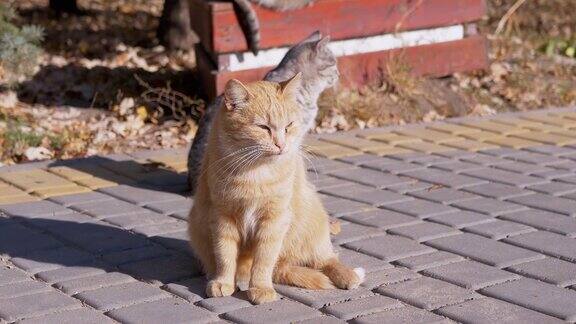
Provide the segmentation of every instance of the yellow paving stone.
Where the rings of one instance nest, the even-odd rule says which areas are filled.
[[[462,121],[461,124],[487,131],[503,135],[507,135],[520,133],[527,132],[527,130],[522,128],[495,122],[488,120],[481,121]],[[475,134],[470,134],[473,135]],[[469,136],[464,136],[467,137]]]
[[[562,129],[558,129],[560,130],[552,131],[550,133],[559,135],[563,136],[576,138],[576,130],[572,129],[570,130]]]
[[[498,148],[499,146],[493,144],[485,143],[477,141],[469,140],[464,140],[460,141],[457,141],[444,143],[443,145],[460,149],[464,150],[473,151],[492,149]]]
[[[187,161],[187,157],[182,155],[166,155],[162,156],[155,156],[148,159],[149,160],[153,162],[164,164],[168,165],[176,163],[186,163]]]
[[[0,187],[0,198],[6,198],[18,196],[22,196],[27,194],[26,192],[18,188],[11,186],[2,186],[4,187]]]
[[[41,200],[37,197],[35,197],[31,195],[25,195],[21,196],[5,197],[0,197],[0,205],[5,204],[12,204],[19,203],[36,201]]]
[[[413,153],[413,151],[404,148],[392,146],[388,146],[386,147],[382,147],[377,149],[373,149],[366,151],[366,153],[375,154],[381,156],[409,153]]]
[[[33,192],[33,194],[37,195],[43,198],[47,198],[51,197],[64,195],[81,193],[88,192],[92,191],[93,190],[87,187],[75,185],[75,186],[66,187],[58,188],[40,189]]]
[[[329,136],[320,140],[333,144],[344,146],[349,148],[356,149],[364,151],[372,149],[377,149],[382,147],[386,147],[387,145],[381,142],[369,140],[357,137],[349,136]]]
[[[576,138],[559,135],[550,133],[534,132],[530,132],[513,136],[546,144],[562,145],[568,145],[576,143]]]
[[[552,116],[564,118],[574,120],[576,120],[576,112],[574,111],[567,111],[563,112],[557,112],[549,113],[550,116]]]
[[[460,125],[456,124],[438,124],[434,125],[431,125],[426,127],[426,128],[456,135],[458,135],[476,133],[480,132],[480,130],[473,128]]]
[[[4,187],[8,187],[10,185],[4,182],[0,181],[0,188]]]
[[[542,123],[540,123],[528,120],[518,118],[514,117],[498,117],[490,120],[494,122],[503,124],[515,126],[518,127],[535,126],[542,125]]]
[[[553,125],[563,127],[571,127],[576,126],[576,121],[559,117],[542,115],[521,115],[520,117],[521,119],[525,119],[531,121],[539,122],[545,124]]]
[[[529,125],[525,126],[525,128],[531,131],[544,132],[552,132],[560,130],[567,129],[560,126],[547,124],[536,124],[534,125]]]
[[[491,132],[486,131],[482,131],[484,132],[469,134],[464,134],[460,136],[471,140],[480,141],[482,142],[491,139],[499,138],[503,137],[503,135]]]
[[[402,129],[395,132],[401,135],[413,136],[422,139],[422,140],[436,143],[441,144],[450,141],[462,140],[457,136],[446,133],[428,129],[420,128],[414,128],[410,129]]]
[[[343,146],[331,145],[333,146],[316,146],[308,148],[307,151],[319,156],[328,158],[333,159],[343,157],[358,155],[362,154],[363,152],[358,150],[354,150]]]
[[[421,139],[413,136],[409,136],[401,135],[395,133],[389,132],[380,132],[382,133],[366,134],[359,134],[358,137],[366,138],[371,140],[380,141],[391,145],[395,145],[403,143],[410,143],[423,141]]]
[[[79,185],[85,186],[93,190],[103,188],[110,187],[118,185],[118,183],[112,181],[94,177],[94,178],[87,179],[83,179],[76,181]]]
[[[18,171],[12,172],[0,173],[0,179],[12,184],[19,183],[19,184],[24,183],[34,183],[40,180],[46,180],[52,178],[56,176],[44,170],[38,169],[31,169],[33,170]]]
[[[306,136],[304,139],[303,144],[306,146],[311,146],[309,147],[316,146],[331,146],[334,145],[327,142],[321,141],[316,138],[310,136]]]
[[[502,137],[500,138],[490,139],[486,141],[488,143],[495,144],[500,146],[513,148],[515,149],[519,149],[523,148],[537,146],[542,144],[540,143],[523,139],[515,137]]]
[[[429,154],[432,153],[440,152],[444,152],[454,150],[454,148],[449,147],[433,143],[425,142],[418,142],[414,143],[409,143],[397,145],[400,147],[412,150]]]
[[[89,173],[67,166],[58,166],[56,167],[51,167],[47,169],[48,171],[57,175],[73,181],[75,180],[91,178],[93,175]]]

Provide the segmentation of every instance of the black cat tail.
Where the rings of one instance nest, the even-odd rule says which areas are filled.
[[[234,4],[234,8],[238,17],[240,24],[245,36],[250,50],[257,56],[259,50],[260,44],[260,28],[258,18],[255,11],[253,7],[249,0],[231,0]]]

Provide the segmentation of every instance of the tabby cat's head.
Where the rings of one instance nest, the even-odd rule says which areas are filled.
[[[324,90],[333,86],[337,83],[339,76],[336,57],[328,46],[330,39],[328,36],[322,38],[320,32],[317,31],[301,42],[290,49],[281,62],[278,67],[268,73],[264,79],[277,82],[286,80],[300,72],[302,73],[302,84],[308,90],[319,94]]]
[[[260,81],[245,85],[236,80],[232,80],[227,83],[224,93],[224,103],[225,107],[223,127],[225,136],[228,144],[235,149],[242,149],[257,152],[259,157],[278,158],[289,155],[294,152],[298,151],[306,129],[302,122],[302,112],[295,100],[295,94],[301,85],[301,74],[299,73],[291,79],[281,83],[265,81]]]

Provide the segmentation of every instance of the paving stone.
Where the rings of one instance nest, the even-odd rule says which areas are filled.
[[[410,192],[409,195],[427,200],[444,204],[449,204],[461,201],[475,199],[479,197],[467,192],[456,190],[449,188],[434,188],[432,189],[413,192]]]
[[[237,292],[231,296],[210,298],[204,299],[197,303],[200,306],[205,308],[212,312],[219,314],[229,312],[238,309],[253,306],[248,300],[245,292]]]
[[[340,260],[343,264],[347,265],[352,268],[362,267],[367,273],[393,267],[392,265],[379,259],[373,257],[368,255],[343,248],[337,251]]]
[[[18,322],[20,324],[53,324],[72,323],[95,324],[112,324],[117,322],[97,311],[87,308],[82,308],[80,309],[63,311],[56,313],[38,317],[23,320]]]
[[[172,222],[159,224],[149,225],[136,226],[131,229],[133,232],[141,234],[147,236],[154,236],[162,234],[170,233],[175,232],[179,232],[187,229],[187,222],[177,221],[176,222]]]
[[[538,259],[543,258],[541,254],[528,250],[473,234],[464,233],[466,234],[451,236],[433,240],[426,242],[426,244],[439,249],[457,254],[491,265],[501,268]]]
[[[193,203],[193,199],[188,199],[181,199],[170,201],[166,201],[150,203],[146,204],[145,207],[155,211],[163,214],[170,215],[176,212],[184,211],[189,212],[191,208]]]
[[[124,284],[112,286],[84,292],[77,294],[76,297],[85,303],[97,309],[106,311],[139,303],[161,299],[170,296],[160,289],[141,282],[133,282]]]
[[[488,155],[484,154],[476,154],[472,156],[468,156],[460,158],[461,161],[463,161],[481,165],[488,166],[493,166],[501,164],[509,163],[513,163],[509,160],[506,160],[497,156]]]
[[[410,201],[387,204],[383,206],[383,208],[391,210],[409,215],[423,219],[437,215],[451,213],[459,211],[454,208],[440,204],[427,201],[423,200],[412,200]]]
[[[207,280],[203,277],[198,277],[190,279],[164,285],[163,289],[188,301],[192,303],[196,302],[205,298],[207,298],[205,291]]]
[[[524,234],[536,231],[536,229],[520,224],[512,222],[497,220],[495,221],[472,226],[464,228],[464,230],[473,233],[481,235],[492,239],[499,240],[504,238],[511,237],[517,235]]]
[[[425,153],[430,154],[438,152],[444,152],[452,150],[454,150],[454,148],[438,144],[426,142],[412,142],[414,143],[409,143],[399,144],[398,147],[418,152],[422,152]]]
[[[429,129],[419,128],[406,128],[394,132],[400,135],[410,136],[419,138],[423,140],[430,141],[437,143],[443,143],[458,140],[458,137],[454,136],[454,135],[442,132]],[[401,144],[406,144],[404,143],[398,143]]]
[[[332,188],[320,190],[321,192],[363,203],[374,205],[382,205],[397,202],[407,201],[413,199],[410,197],[404,196],[389,190],[372,189],[366,190],[351,186],[348,188],[344,187]],[[327,204],[328,207],[333,204]]]
[[[521,128],[511,127],[510,126],[488,120],[474,121],[465,121],[459,122],[463,125],[483,130],[489,132],[483,132],[481,133],[495,134],[493,133],[504,135],[508,135],[527,132],[527,130]]]
[[[16,256],[35,251],[47,250],[59,247],[63,245],[61,242],[56,240],[50,236],[43,234],[39,234],[36,232],[17,224],[0,227],[0,252]],[[24,241],[23,238],[27,238]]]
[[[489,286],[500,283],[513,280],[520,278],[520,276],[481,263],[465,260],[467,261],[458,262],[447,265],[440,266],[428,269],[422,271],[423,274],[438,279],[469,289],[476,290]]]
[[[358,155],[347,157],[340,158],[337,160],[344,162],[352,164],[357,166],[374,161],[394,161],[394,160],[386,158],[371,154],[360,154],[362,155]]]
[[[545,154],[555,156],[561,156],[574,153],[572,149],[554,145],[540,145],[538,146],[530,147],[525,149],[525,150],[533,152]]]
[[[444,237],[452,235],[460,234],[460,231],[450,227],[442,225],[429,222],[423,222],[423,223],[395,228],[388,230],[389,233],[398,235],[410,238],[418,242],[422,242],[437,238]]]
[[[407,216],[407,215],[392,211],[380,209],[376,209],[374,210],[356,213],[349,215],[342,216],[343,219],[356,223],[368,226],[376,227],[382,229],[389,229],[397,227],[417,224],[423,222],[415,217]]]
[[[322,316],[302,321],[295,322],[295,323],[302,324],[340,324],[347,323],[346,321],[339,319],[336,318],[328,315],[329,316]]]
[[[456,141],[452,142],[448,142],[444,144],[443,145],[454,148],[471,151],[474,152],[478,151],[483,150],[498,148],[498,146],[493,144],[489,144],[485,142],[470,139],[466,139],[464,140]]]
[[[443,317],[427,311],[414,307],[406,305],[405,307],[397,308],[383,312],[376,313],[371,315],[359,317],[352,320],[351,322],[355,324],[370,324],[393,323],[428,323],[432,324],[443,323],[449,323],[450,321]]]
[[[338,178],[343,179],[354,182],[369,186],[374,187],[380,188],[386,185],[392,185],[409,183],[414,181],[411,179],[399,177],[391,174],[364,168],[358,168],[356,169],[351,169],[332,172],[330,174]]]
[[[477,199],[457,202],[452,204],[452,205],[462,209],[468,210],[485,214],[493,216],[497,216],[509,213],[525,210],[527,209],[527,207],[520,205],[498,200],[490,198],[479,198]]]
[[[118,229],[107,233],[103,233],[99,235],[92,235],[85,237],[77,237],[70,240],[84,249],[88,250],[89,252],[101,254],[146,246],[152,243],[141,236],[133,234],[129,232]]]
[[[435,250],[404,237],[393,235],[386,235],[347,243],[344,245],[351,249],[377,257],[385,261],[393,261],[402,258],[420,255],[432,252]]]
[[[1,205],[0,210],[11,216],[18,217],[28,218],[45,217],[49,217],[55,215],[59,215],[73,213],[73,210],[71,210],[55,203],[48,201],[39,201],[35,202],[31,202],[21,203],[6,205]]]
[[[459,135],[477,133],[482,132],[478,129],[473,127],[468,127],[468,125],[464,125],[464,126],[456,124],[441,124],[443,123],[437,124],[433,123],[426,127],[430,129],[448,133],[455,135]]]
[[[0,285],[0,300],[7,299],[24,296],[33,294],[37,294],[43,292],[53,291],[54,289],[45,283],[36,281],[29,280],[5,285]]]
[[[516,273],[553,284],[557,285],[561,287],[565,287],[576,284],[576,264],[558,259],[554,258],[547,258],[538,260],[517,265],[509,267],[508,269]]]
[[[573,175],[573,172],[568,170],[558,169],[553,169],[553,170],[534,172],[532,175],[550,180],[554,180],[566,177],[569,177]]]
[[[148,323],[159,323],[163,322],[168,323],[207,323],[216,321],[219,318],[214,314],[204,309],[190,304],[184,301],[174,298],[171,298],[163,300],[148,302],[119,309],[113,310],[106,314],[122,323],[137,323],[141,324]]]
[[[481,292],[486,295],[506,301],[520,306],[563,319],[567,321],[574,321],[576,318],[576,291],[561,288],[532,279],[524,278],[522,279],[482,289]]]
[[[199,266],[192,259],[184,257],[161,257],[161,258],[139,261],[121,265],[120,269],[129,273],[135,277],[148,282],[160,282],[165,283],[193,276],[198,275],[200,271]]]
[[[419,271],[430,268],[436,267],[453,263],[458,262],[464,260],[464,258],[458,255],[447,252],[442,251],[438,251],[427,254],[396,260],[395,262],[400,265],[408,268],[415,271]]]
[[[505,241],[512,244],[536,251],[553,256],[567,260],[572,262],[576,262],[576,240],[568,237],[545,231],[537,231],[531,233],[520,235],[506,239]]]
[[[459,287],[436,279],[425,277],[384,286],[377,287],[376,292],[395,298],[399,299],[409,304],[428,310],[436,309],[440,307],[457,303],[472,299],[480,298],[481,296],[470,290]]]
[[[393,174],[397,174],[403,172],[418,170],[424,169],[425,166],[417,164],[406,162],[400,162],[396,160],[388,159],[395,162],[391,162],[379,160],[374,160],[369,162],[365,162],[360,165],[367,168],[384,172],[388,172]]]
[[[426,220],[431,221],[437,223],[458,228],[458,229],[479,224],[490,222],[494,220],[493,216],[477,213],[469,211],[460,211],[460,212],[445,214],[431,217]]]
[[[235,323],[244,324],[252,324],[261,323],[265,324],[272,323],[279,323],[294,322],[317,317],[322,314],[318,311],[298,303],[283,299],[274,302],[258,305],[251,307],[243,308],[229,312],[224,315],[224,318]]]
[[[355,168],[353,165],[346,163],[325,158],[316,158],[312,160],[313,166],[309,170],[318,172],[322,174],[327,173],[333,171],[347,169],[351,169]],[[352,156],[361,154],[361,152],[357,151],[352,155],[345,155],[339,158],[346,156]]]
[[[112,187],[109,188],[99,189],[99,191],[120,199],[129,202],[142,206],[146,204],[174,200],[178,200],[182,198],[180,195],[163,191],[149,189],[136,187],[127,185],[120,185]]]
[[[393,267],[395,268],[386,269],[369,273],[368,272],[364,281],[361,286],[371,290],[377,287],[388,284],[401,282],[421,277],[421,275],[414,271],[401,267]]]
[[[575,171],[576,169],[576,161],[570,160],[569,162],[568,160],[560,163],[557,163],[551,166],[552,167],[556,169],[572,171]]]
[[[412,136],[399,135],[390,131],[385,131],[374,129],[366,129],[361,131],[358,135],[360,137],[384,142],[392,145],[396,145],[402,143],[417,142],[422,140]]]
[[[568,199],[556,197],[538,193],[536,194],[519,197],[509,198],[508,200],[518,204],[559,213],[571,216],[576,216],[576,201]]]
[[[335,235],[331,235],[332,242],[337,245],[361,239],[385,234],[386,233],[376,228],[345,222],[341,222],[341,232]]]
[[[173,253],[165,248],[158,245],[149,245],[147,246],[125,250],[108,253],[101,256],[104,261],[108,263],[116,266],[124,264],[166,256],[173,254]]]
[[[533,186],[528,187],[528,189],[542,193],[551,195],[556,196],[560,196],[576,192],[576,186],[570,184],[559,182],[550,182],[550,183]]]
[[[135,281],[134,278],[122,273],[116,272],[107,272],[70,280],[61,281],[53,285],[55,287],[70,295],[74,295],[81,292],[121,284],[127,283]]]
[[[494,166],[495,168],[503,170],[522,174],[529,175],[536,172],[542,172],[551,171],[555,169],[545,166],[541,165],[536,165],[531,163],[517,162],[512,163],[502,164]],[[511,157],[506,157],[509,158]]]
[[[512,136],[533,141],[545,144],[550,144],[563,146],[572,144],[576,143],[576,139],[571,138],[571,137],[554,134],[541,132],[530,132],[526,133],[518,134]]]
[[[55,269],[67,266],[71,266],[85,264],[86,262],[94,259],[95,258],[91,255],[75,248],[65,246],[54,249],[45,251],[38,251],[27,254],[21,257],[15,257],[10,261],[20,268],[32,274],[33,274],[43,271]]]
[[[517,137],[500,137],[502,138],[497,138],[487,139],[486,142],[507,148],[520,149],[540,144],[539,142],[531,141],[526,139],[522,139]],[[487,150],[490,151],[492,150]]]
[[[155,242],[156,242],[165,247],[176,250],[180,252],[187,253],[191,253],[189,242],[189,236],[187,230],[186,231],[167,233],[158,235],[151,238]]]
[[[458,322],[479,324],[480,323],[563,323],[563,321],[553,317],[545,315],[535,311],[499,300],[491,298],[483,298],[481,299],[472,300],[456,305],[443,307],[437,310],[438,314],[448,317]]]
[[[410,192],[419,191],[430,189],[434,185],[424,182],[413,182],[413,183],[391,186],[387,187],[387,189],[393,191],[397,193],[405,194]]]
[[[576,237],[576,222],[573,218],[563,215],[541,210],[531,209],[529,210],[503,215],[502,214],[501,218],[515,222],[527,225],[532,227],[565,235]]]
[[[121,200],[110,200],[105,203],[99,202],[85,203],[78,205],[74,205],[70,207],[82,213],[90,215],[99,219],[104,219],[110,217],[130,214],[143,213],[147,211],[147,210],[143,208]]]
[[[86,277],[98,274],[103,273],[109,268],[108,266],[99,261],[87,261],[86,263],[78,265],[64,267],[52,270],[43,271],[36,274],[36,276],[44,281],[52,284],[52,283]]]
[[[558,163],[564,160],[550,155],[524,151],[514,155],[505,158],[514,161],[519,161],[524,162],[541,165],[548,165]]]
[[[7,299],[0,299],[0,317],[10,322],[21,319],[31,317],[38,316],[58,311],[76,308],[80,307],[81,305],[78,300],[75,299],[58,292],[53,291],[49,292],[46,292]]]
[[[12,284],[29,280],[29,275],[19,269],[15,269],[14,267],[9,267],[0,263],[0,286],[10,284]]]
[[[445,152],[434,152],[434,154],[418,153],[401,154],[393,156],[393,158],[406,162],[415,163],[419,164],[423,166],[431,166],[455,161],[453,159],[444,157],[449,152],[460,152],[460,150],[453,149]]]
[[[458,175],[449,172],[438,170],[426,169],[428,170],[420,170],[401,173],[403,175],[420,180],[431,183],[445,186],[457,189],[480,184],[487,182],[480,179],[458,174]]]
[[[544,179],[525,175],[507,171],[490,168],[474,170],[463,172],[464,174],[483,179],[499,183],[522,187],[539,184],[548,182]]]
[[[106,222],[108,222],[123,228],[127,229],[131,229],[137,226],[141,226],[159,224],[173,222],[177,221],[175,219],[166,216],[155,212],[147,211],[146,212],[134,214],[116,216],[112,217],[106,218]]]
[[[65,224],[74,223],[82,224],[85,223],[94,223],[98,220],[93,217],[79,213],[75,211],[67,214],[55,215],[48,217],[42,218],[22,219],[26,224],[32,227],[47,230],[49,231],[52,228],[62,226]]]
[[[309,306],[317,309],[334,304],[345,301],[363,298],[368,296],[372,296],[374,294],[369,290],[362,287],[349,290],[337,289],[315,290],[304,289],[290,286],[280,285],[275,285],[276,288],[279,293],[292,299]]]
[[[475,186],[471,186],[463,189],[465,191],[483,196],[504,200],[509,198],[521,196],[528,195],[532,193],[531,191],[512,186],[496,183],[488,183]]]
[[[397,308],[403,307],[402,303],[397,300],[387,297],[379,295],[375,295],[356,300],[340,303],[326,307],[324,311],[344,320],[349,320],[362,315],[371,314]]]

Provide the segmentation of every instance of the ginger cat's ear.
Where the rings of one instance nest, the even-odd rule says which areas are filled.
[[[295,76],[288,80],[280,83],[282,94],[284,95],[288,94],[293,95],[297,92],[298,89],[301,85],[302,76],[302,72],[298,72]]]
[[[226,108],[230,111],[240,110],[248,106],[249,100],[251,95],[247,88],[239,81],[235,79],[231,79],[233,80],[228,81],[225,87],[224,94],[224,100]]]

